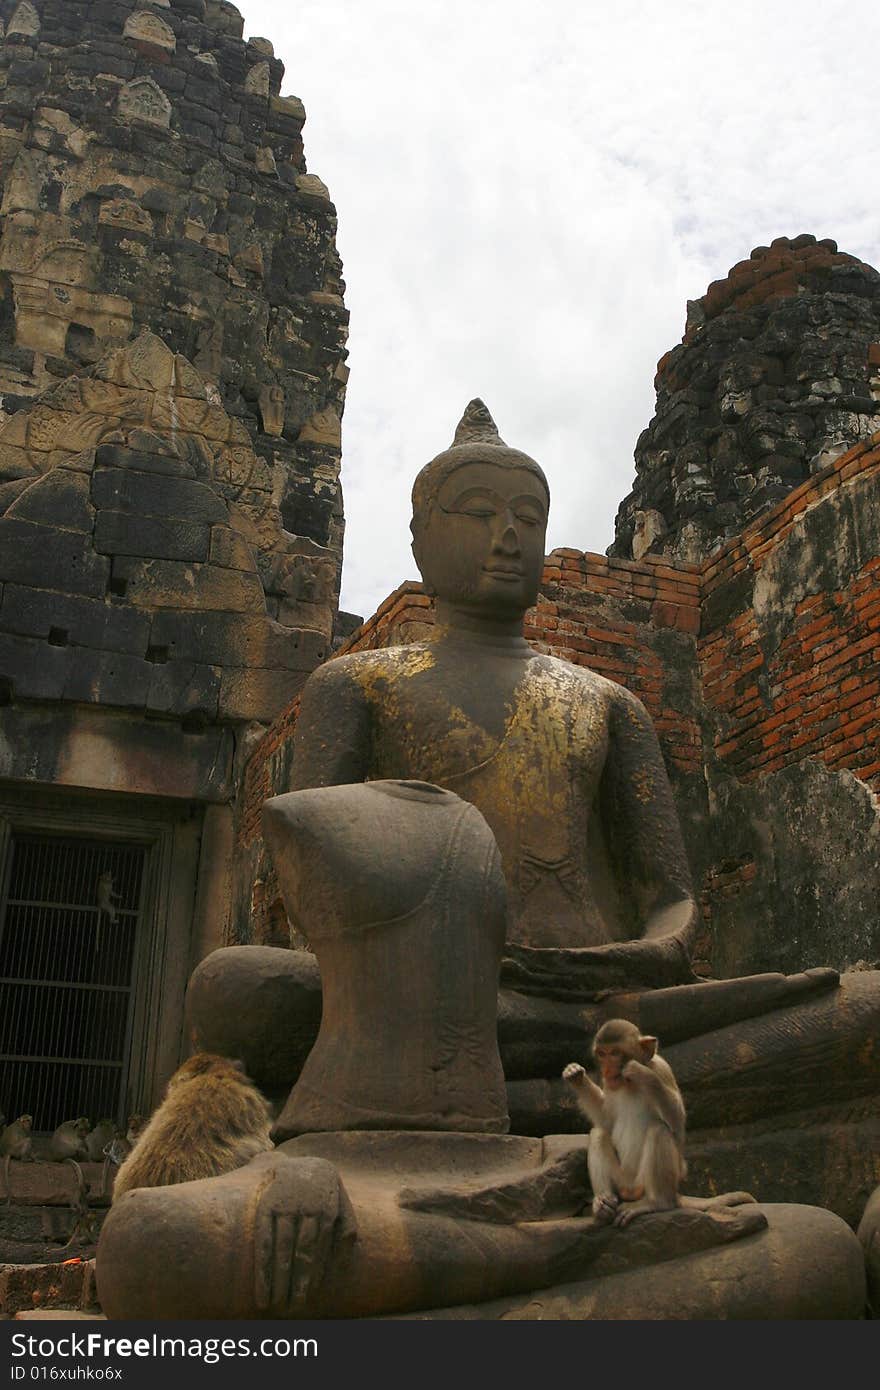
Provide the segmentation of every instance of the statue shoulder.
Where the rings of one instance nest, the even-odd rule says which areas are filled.
[[[559,685],[568,690],[573,698],[583,695],[600,701],[610,707],[617,701],[619,696],[628,697],[630,693],[623,687],[586,666],[577,665],[560,658],[542,654],[537,654],[533,663],[535,669],[550,677]]]
[[[331,658],[312,672],[306,682],[303,693],[331,695],[335,690],[358,689],[366,692],[376,680],[393,680],[434,662],[427,643],[416,643],[402,646],[380,648],[351,653]]]

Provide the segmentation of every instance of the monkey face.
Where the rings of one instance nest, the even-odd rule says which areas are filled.
[[[622,1073],[626,1063],[632,1054],[618,1043],[597,1043],[594,1049],[595,1057],[600,1069],[604,1086],[608,1089],[617,1089],[624,1084]]]

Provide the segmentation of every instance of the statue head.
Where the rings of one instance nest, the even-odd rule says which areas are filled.
[[[413,487],[412,549],[426,588],[442,600],[494,618],[519,615],[535,603],[543,565],[549,491],[545,475],[535,460],[501,441],[489,411],[480,399],[469,404],[456,431],[452,446],[435,457],[419,472]]]

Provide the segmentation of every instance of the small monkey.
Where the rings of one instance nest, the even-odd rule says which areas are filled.
[[[108,1117],[99,1121],[86,1136],[85,1143],[89,1162],[101,1163],[104,1159],[106,1146],[113,1140],[117,1133],[117,1127],[114,1121]]]
[[[131,1152],[119,1167],[114,1186],[113,1201],[132,1188],[160,1186],[217,1176],[243,1166],[258,1154],[273,1148],[269,1135],[271,1121],[268,1103],[246,1075],[240,1062],[209,1053],[197,1053],[182,1065],[169,1082],[164,1100],[143,1129]]]
[[[147,1121],[142,1115],[136,1113],[129,1116],[125,1136],[125,1140],[132,1149],[146,1125]]]
[[[48,1156],[51,1161],[70,1163],[76,1174],[79,1199],[82,1200],[86,1187],[85,1179],[79,1164],[83,1161],[88,1161],[89,1155],[87,1139],[92,1126],[88,1117],[81,1117],[75,1120],[68,1120],[59,1125],[53,1133],[49,1141]]]
[[[101,927],[106,915],[110,927],[115,926],[117,921],[117,905],[121,900],[121,895],[115,892],[114,880],[112,872],[106,871],[100,875],[97,883],[96,896],[99,913],[96,930],[94,951],[96,955],[100,948],[101,938]]]
[[[114,1129],[113,1134],[102,1150],[103,1163],[101,1193],[102,1198],[106,1198],[110,1190],[110,1173],[112,1169],[119,1167],[132,1151],[133,1143],[129,1142],[125,1132],[120,1129]]]
[[[687,1171],[684,1155],[686,1114],[682,1097],[670,1065],[657,1053],[658,1039],[642,1035],[632,1022],[616,1019],[605,1022],[594,1037],[593,1051],[602,1076],[602,1088],[594,1083],[579,1064],[571,1063],[563,1071],[563,1079],[572,1087],[578,1106],[592,1123],[588,1148],[588,1166],[594,1195],[592,1208],[596,1221],[623,1227],[641,1213],[672,1210],[682,1205],[700,1209],[755,1201],[748,1193],[732,1193],[709,1199],[680,1197],[679,1189]]]
[[[86,1140],[91,1128],[90,1120],[86,1117],[81,1117],[75,1120],[67,1120],[57,1127],[49,1140],[48,1155],[52,1161],[61,1162],[68,1160],[88,1160],[89,1155]]]
[[[0,1156],[14,1158],[20,1161],[34,1161],[32,1150],[32,1115],[24,1114],[4,1128],[3,1132],[0,1136]]]
[[[10,1172],[10,1159],[34,1162],[32,1143],[32,1115],[24,1114],[5,1127],[0,1138],[0,1154],[4,1159],[4,1181],[6,1189],[7,1206],[11,1201]]]

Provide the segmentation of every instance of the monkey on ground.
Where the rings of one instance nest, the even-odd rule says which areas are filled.
[[[89,1117],[81,1117],[77,1119],[65,1121],[55,1129],[49,1141],[48,1156],[51,1161],[70,1163],[75,1172],[78,1186],[78,1201],[83,1200],[87,1185],[79,1163],[89,1159],[87,1140],[91,1127]]]
[[[90,1120],[86,1117],[81,1117],[77,1119],[65,1121],[55,1129],[49,1141],[48,1156],[52,1161],[61,1162],[68,1160],[88,1160],[89,1153],[86,1141],[91,1128]]]
[[[186,1061],[169,1081],[164,1100],[143,1129],[132,1150],[117,1171],[113,1195],[114,1201],[132,1188],[168,1185],[221,1175],[246,1164],[258,1154],[274,1147],[269,1136],[271,1121],[269,1105],[245,1073],[241,1063],[214,1054],[198,1053]]]
[[[104,1161],[106,1146],[111,1143],[117,1134],[116,1122],[108,1117],[99,1121],[89,1132],[86,1136],[85,1143],[89,1162],[100,1163]]]
[[[129,1116],[125,1136],[126,1141],[132,1149],[146,1125],[147,1119],[141,1115],[136,1113]]]
[[[129,1142],[125,1130],[114,1128],[113,1134],[102,1150],[103,1160],[101,1191],[101,1197],[106,1198],[110,1191],[110,1172],[121,1165],[131,1152],[133,1147],[133,1142]]]
[[[594,1195],[592,1208],[596,1221],[624,1227],[638,1214],[671,1210],[683,1205],[704,1210],[710,1207],[737,1205],[755,1200],[747,1193],[731,1193],[708,1199],[681,1197],[679,1190],[687,1171],[684,1155],[686,1108],[670,1065],[657,1053],[657,1038],[643,1035],[630,1021],[616,1019],[605,1022],[594,1037],[593,1051],[603,1079],[600,1089],[579,1064],[571,1063],[562,1071],[563,1079],[572,1087],[578,1106],[592,1123],[588,1147],[588,1167]]]
[[[4,1177],[7,1205],[11,1202],[11,1192],[9,1174],[11,1159],[34,1162],[32,1147],[32,1115],[24,1114],[5,1127],[0,1138],[0,1155],[4,1160]]]

